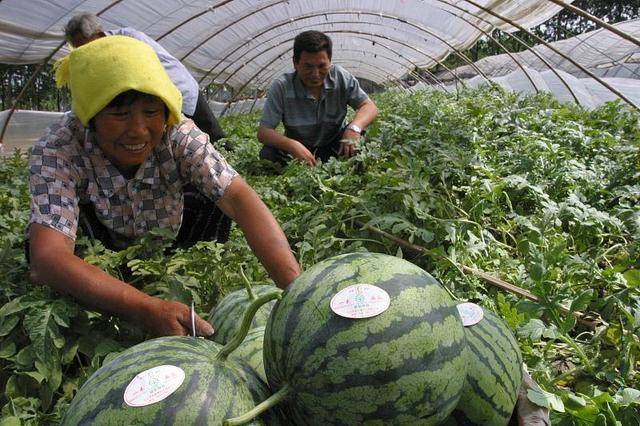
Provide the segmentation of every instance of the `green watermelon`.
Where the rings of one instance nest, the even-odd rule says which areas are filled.
[[[282,291],[276,287],[271,285],[263,285],[251,286],[247,283],[247,288],[238,290],[230,293],[223,298],[211,311],[209,315],[209,322],[214,328],[215,332],[213,338],[214,341],[221,344],[226,344],[238,329],[243,314],[252,301],[261,296],[275,290]],[[267,319],[272,309],[275,304],[275,300],[266,304],[260,308],[254,317],[251,327],[253,328],[266,325]]]
[[[248,333],[246,337],[240,346],[230,354],[229,358],[240,363],[244,363],[248,366],[266,383],[267,379],[265,374],[263,358],[263,342],[265,331],[265,325],[251,329]]]
[[[449,295],[433,277],[415,265],[395,257],[370,253],[356,253],[334,257],[313,266],[298,277],[285,291],[273,310],[266,327],[264,346],[264,362],[269,385],[275,393],[263,407],[281,404],[287,418],[294,424],[409,424],[432,425],[443,421],[457,405],[465,381],[467,364],[463,326]],[[371,284],[385,290],[391,298],[389,308],[377,316],[355,319],[343,318],[330,309],[331,298],[341,290],[355,284]],[[242,424],[239,419],[230,419],[226,424]]]
[[[467,376],[460,403],[451,417],[460,425],[474,425],[503,426],[508,424],[513,413],[523,376],[522,367],[522,358],[517,341],[507,325],[498,317],[488,310],[484,310],[484,317],[479,323],[465,328],[465,333],[468,345],[469,359],[469,365]]]
[[[258,298],[245,312],[238,332],[224,347],[214,342],[200,338],[188,337],[164,337],[147,341],[126,350],[96,371],[80,389],[63,417],[62,425],[195,425],[221,425],[226,418],[241,415],[269,396],[267,385],[249,368],[228,358],[246,336],[253,316],[259,307],[271,300],[280,296],[280,292],[273,291]],[[280,424],[279,413],[271,409],[264,418],[265,424]],[[264,424],[262,420],[256,420],[251,424]]]

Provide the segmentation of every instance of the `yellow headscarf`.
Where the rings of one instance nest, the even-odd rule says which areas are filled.
[[[114,35],[100,38],[73,50],[66,56],[57,61],[55,65],[57,87],[69,86],[72,99],[72,110],[86,127],[89,121],[118,95],[129,90],[134,90],[156,96],[163,100],[169,110],[168,125],[177,124],[181,119],[182,95],[169,78],[154,50],[147,44],[131,37]]]

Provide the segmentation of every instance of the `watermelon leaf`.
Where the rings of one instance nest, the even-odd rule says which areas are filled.
[[[17,316],[1,317],[0,320],[0,337],[3,337],[9,334],[19,322],[20,318],[16,315]]]
[[[627,406],[633,404],[640,404],[640,390],[632,388],[624,388],[619,394],[619,404],[623,406]]]
[[[533,403],[544,408],[548,408],[561,413],[565,412],[564,404],[561,398],[554,394],[540,389],[528,389],[527,394],[528,399]]]

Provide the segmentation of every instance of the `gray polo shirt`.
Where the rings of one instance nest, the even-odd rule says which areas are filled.
[[[308,93],[295,72],[285,74],[275,81],[270,88],[261,118],[260,125],[274,130],[281,121],[284,125],[286,136],[299,141],[307,147],[312,149],[333,144],[340,139],[347,111],[347,105],[355,109],[368,99],[367,95],[360,87],[358,80],[343,68],[338,65],[332,65],[325,82],[319,101]]]
[[[199,93],[199,86],[197,82],[184,65],[153,39],[141,32],[132,28],[126,27],[114,30],[104,31],[108,35],[122,35],[137,39],[151,46],[155,51],[170,79],[182,94],[182,112],[189,116],[193,116],[195,111],[196,106]]]

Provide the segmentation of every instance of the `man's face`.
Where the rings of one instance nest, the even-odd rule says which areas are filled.
[[[123,172],[134,169],[145,161],[162,139],[165,127],[165,107],[163,101],[156,97],[150,98],[138,98],[130,105],[125,105],[117,107],[106,107],[97,114],[94,119],[97,143],[110,161]]]
[[[326,51],[322,51],[313,53],[302,51],[298,61],[294,61],[294,66],[298,75],[305,87],[310,89],[322,87],[323,83],[329,72],[331,61]]]

